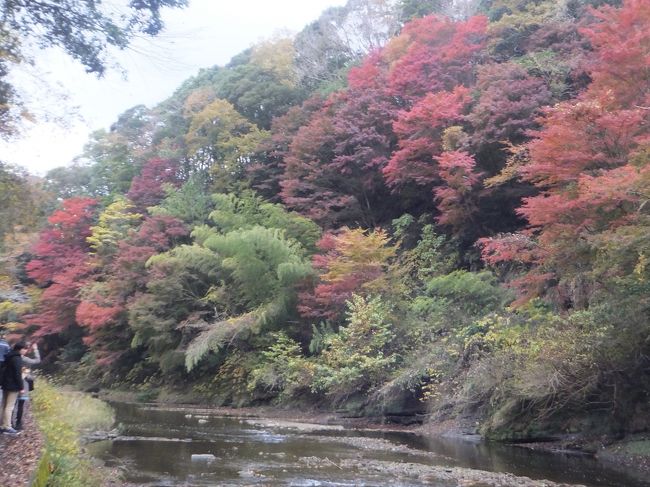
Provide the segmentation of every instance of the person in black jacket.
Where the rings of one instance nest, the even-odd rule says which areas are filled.
[[[11,351],[11,347],[5,339],[4,336],[5,331],[3,327],[0,326],[0,383],[3,369],[4,371],[4,361],[7,354]],[[1,406],[3,394],[2,390],[0,385],[0,404]]]
[[[2,423],[0,426],[2,433],[9,434],[17,434],[18,432],[12,428],[11,422],[13,409],[18,395],[24,391],[24,384],[22,376],[22,357],[28,350],[27,344],[23,340],[14,345],[12,351],[5,356],[4,372],[0,384],[3,390],[2,405],[0,411],[2,414]]]

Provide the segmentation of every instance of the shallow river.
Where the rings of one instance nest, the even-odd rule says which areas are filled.
[[[119,434],[116,438],[86,445],[89,452],[109,465],[123,469],[127,481],[140,485],[161,486],[264,486],[281,485],[304,486],[390,486],[457,485],[456,482],[426,480],[426,475],[420,475],[432,466],[463,467],[493,472],[508,472],[520,476],[591,486],[626,487],[650,486],[642,480],[606,468],[591,458],[535,452],[521,448],[451,439],[427,438],[405,433],[394,433],[349,431],[332,427],[243,418],[223,417],[209,410],[177,409],[154,406],[114,403]]]

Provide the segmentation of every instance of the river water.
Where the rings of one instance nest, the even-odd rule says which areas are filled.
[[[306,486],[381,486],[406,487],[428,485],[452,486],[459,484],[440,480],[433,482],[421,473],[436,467],[463,467],[490,472],[507,472],[520,476],[595,487],[646,487],[650,484],[623,472],[612,471],[589,457],[536,452],[516,447],[455,439],[427,438],[412,434],[369,431],[348,431],[336,426],[321,426],[260,419],[225,417],[209,410],[118,403],[114,405],[119,436],[87,445],[88,452],[108,465],[123,469],[125,480],[139,485],[160,486],[272,486],[277,485]]]

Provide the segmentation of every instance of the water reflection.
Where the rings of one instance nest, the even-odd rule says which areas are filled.
[[[583,484],[591,486],[645,486],[650,485],[642,479],[629,476],[622,472],[615,472],[588,456],[537,451],[495,443],[456,441],[438,438],[415,437],[410,440],[411,446],[441,453],[449,459],[449,465],[499,472],[508,472],[537,479],[547,479],[561,482]]]
[[[474,443],[461,440],[423,437],[397,433],[326,431],[304,431],[264,424],[258,425],[244,419],[214,416],[207,411],[178,410],[119,403],[114,405],[121,435],[116,440],[98,442],[87,446],[90,452],[110,465],[123,467],[127,481],[151,486],[209,485],[382,486],[406,487],[428,485],[415,478],[401,478],[398,472],[389,480],[384,472],[374,472],[349,466],[372,461],[467,467],[569,483],[579,483],[593,487],[640,487],[649,485],[638,479],[605,468],[591,458],[551,454],[496,444]],[[196,455],[212,455],[201,460],[197,461]]]

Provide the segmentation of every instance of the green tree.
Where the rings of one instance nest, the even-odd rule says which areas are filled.
[[[102,196],[97,194],[92,183],[94,170],[92,165],[82,164],[76,162],[68,166],[55,168],[48,171],[45,176],[44,181],[44,185],[46,189],[62,200],[82,196]]]
[[[4,164],[0,160],[0,253],[3,249],[6,237],[13,235],[18,231],[29,232],[33,231],[44,217],[44,213],[49,205],[48,199],[37,181],[20,168]]]
[[[215,85],[215,89],[217,96],[231,102],[238,112],[260,128],[266,130],[270,129],[272,119],[286,113],[290,107],[298,105],[307,97],[305,91],[297,82],[294,63],[295,51],[291,39],[283,37],[260,43],[236,57]]]
[[[508,295],[498,284],[494,275],[487,271],[476,273],[458,270],[447,274],[434,277],[426,283],[425,293],[414,300],[414,309],[419,313],[428,317],[428,320],[454,327],[462,325],[476,318],[497,310],[507,301]]]
[[[164,186],[166,197],[158,206],[149,208],[151,215],[165,215],[172,216],[181,220],[191,226],[196,225],[200,225],[208,223],[209,217],[214,205],[212,199],[207,191],[208,182],[208,178],[199,173],[192,175],[186,183],[181,188],[177,189],[170,185]]]
[[[66,198],[77,196],[90,196],[103,199],[110,203],[111,196],[128,193],[133,179],[141,172],[146,162],[154,158],[158,154],[172,153],[172,159],[180,155],[175,151],[166,151],[167,138],[159,142],[160,133],[168,129],[164,118],[172,116],[162,108],[150,109],[142,105],[137,105],[122,113],[108,131],[103,129],[93,132],[84,147],[82,154],[76,158],[72,165],[53,169],[46,174],[47,187],[59,197]],[[172,127],[175,131],[183,133],[187,127]]]
[[[377,387],[387,380],[400,357],[391,346],[396,337],[395,331],[391,321],[390,307],[378,297],[369,298],[353,295],[347,306],[347,325],[340,328],[338,333],[327,336],[326,348],[317,359],[313,387],[315,391],[326,392],[336,403],[353,395],[365,394]]]
[[[267,393],[277,393],[280,400],[286,400],[293,399],[301,393],[308,392],[313,380],[315,367],[314,362],[309,360],[304,356],[300,344],[281,331],[270,335],[275,342],[268,349],[261,352],[262,361],[260,366],[255,368],[251,371],[247,387],[250,392],[260,389]]]
[[[320,228],[312,221],[294,212],[289,212],[281,205],[266,202],[260,197],[249,191],[245,191],[241,195],[227,194],[214,194],[212,198],[214,203],[214,211],[209,215],[213,224],[219,232],[226,233],[234,230],[251,228],[255,226],[281,229],[285,232],[285,236],[300,243],[307,252],[312,253],[316,251],[316,242],[320,236]]]
[[[260,143],[268,137],[267,132],[260,129],[237,112],[233,105],[225,100],[217,99],[206,106],[192,117],[190,126],[185,138],[188,148],[188,156],[198,162],[197,166],[207,168],[214,179],[215,187],[219,190],[226,191],[244,179],[246,166],[250,163],[251,157]]]
[[[297,242],[286,239],[282,230],[259,227],[232,231],[224,235],[215,233],[206,239],[204,245],[222,259],[220,264],[225,274],[224,280],[211,288],[203,300],[221,312],[214,314],[228,317],[209,325],[189,346],[186,359],[187,368],[191,370],[209,352],[221,349],[238,337],[245,337],[251,334],[258,334],[263,330],[279,326],[293,315],[297,298],[296,285],[311,274],[311,267],[304,255],[304,251]]]
[[[137,295],[128,305],[128,322],[133,332],[132,347],[144,350],[144,356],[147,361],[157,365],[164,374],[170,377],[183,372],[184,354],[182,349],[183,331],[179,325],[192,317],[189,322],[199,321],[202,315],[209,314],[210,310],[204,299],[210,288],[222,279],[221,258],[208,249],[195,245],[182,245],[164,253],[151,257],[147,263],[149,278],[146,287],[148,292]]]
[[[198,225],[193,232],[194,245],[183,245],[152,257],[147,262],[148,272],[147,291],[135,297],[128,305],[128,321],[134,332],[133,347],[144,349],[150,360],[169,373],[179,373],[183,354],[188,369],[193,369],[211,352],[222,352],[228,345],[234,347],[251,338],[246,347],[255,346],[255,338],[263,330],[286,327],[288,322],[295,322],[296,285],[311,274],[308,248],[312,248],[319,234],[318,227],[301,216],[287,212],[281,206],[269,204],[249,192],[240,197],[229,195],[214,195],[212,205],[215,209],[210,215],[211,225]],[[170,194],[154,212],[168,215],[187,216],[188,223],[198,223],[197,214],[204,218],[206,207],[196,214],[188,197],[197,193],[197,186],[191,181],[177,194]],[[227,354],[221,353],[222,360]]]
[[[407,22],[413,18],[422,17],[434,13],[447,13],[450,8],[453,4],[453,0],[400,0],[398,5],[399,13],[399,17],[402,22]]]
[[[209,352],[221,350],[229,344],[257,335],[263,330],[286,328],[292,322],[296,322],[295,307],[297,296],[297,285],[311,274],[310,256],[320,231],[314,223],[294,213],[288,212],[279,205],[267,203],[250,192],[246,192],[240,196],[217,194],[213,196],[215,209],[210,216],[214,226],[205,225],[196,228],[193,233],[196,244],[213,252],[219,263],[219,279],[214,281],[203,297],[201,302],[213,310],[202,326],[203,331],[192,342],[188,348],[186,362],[188,369],[194,368]]]

